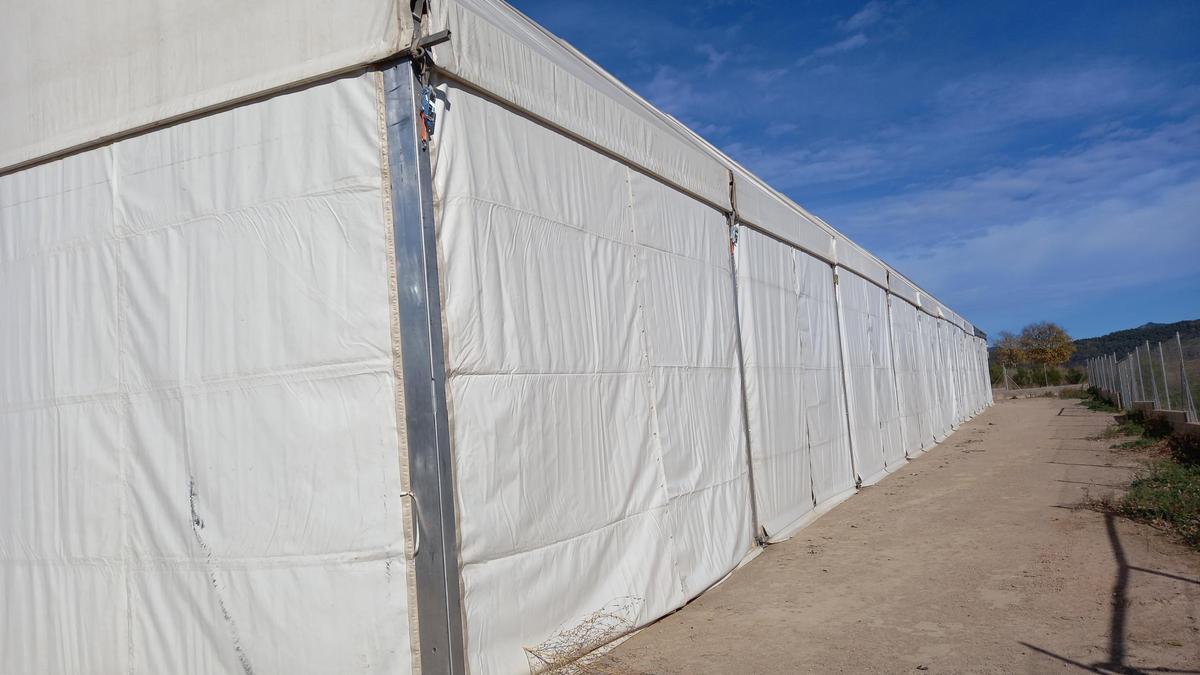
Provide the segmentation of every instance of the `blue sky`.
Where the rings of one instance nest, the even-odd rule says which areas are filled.
[[[867,2],[771,2],[712,0],[706,2],[514,0],[518,8],[579,48],[663,110],[679,118],[777,188],[898,268],[992,335],[1039,320],[1059,321],[1077,338],[1147,323],[1200,318],[1200,2],[929,2],[874,0]]]

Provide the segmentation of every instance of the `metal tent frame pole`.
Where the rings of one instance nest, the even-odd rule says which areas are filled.
[[[428,148],[426,120],[421,111],[423,91],[412,62],[406,59],[383,70],[387,149],[399,325],[400,372],[396,375],[403,389],[403,408],[409,464],[410,496],[413,500],[414,556],[410,562],[415,570],[420,665],[424,673],[457,675],[466,672],[452,461],[446,397],[442,314],[432,188],[432,173]]]

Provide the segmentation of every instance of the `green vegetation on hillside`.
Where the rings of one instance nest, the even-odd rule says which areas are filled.
[[[1115,353],[1118,359],[1126,359],[1135,348],[1141,348],[1140,362],[1143,367],[1142,375],[1144,382],[1139,382],[1139,389],[1144,387],[1148,399],[1154,397],[1154,388],[1158,388],[1160,406],[1167,407],[1165,387],[1170,389],[1170,408],[1178,410],[1184,409],[1183,386],[1179,368],[1180,354],[1174,335],[1179,331],[1183,354],[1183,362],[1194,401],[1200,406],[1200,320],[1189,320],[1166,324],[1149,323],[1137,328],[1118,331],[1100,337],[1083,339],[1074,341],[1076,350],[1068,365],[1083,367],[1087,358]],[[1150,344],[1150,358],[1144,356],[1147,339]],[[1158,346],[1162,341],[1162,356],[1160,361]]]
[[[1102,355],[1115,353],[1122,357],[1131,352],[1138,346],[1143,346],[1147,340],[1154,346],[1161,341],[1166,349],[1168,340],[1173,344],[1178,331],[1185,344],[1185,354],[1189,343],[1200,341],[1200,319],[1196,320],[1187,320],[1169,324],[1148,323],[1136,328],[1117,331],[1098,337],[1074,340],[1075,351],[1070,361],[1071,365],[1081,365],[1089,358]]]

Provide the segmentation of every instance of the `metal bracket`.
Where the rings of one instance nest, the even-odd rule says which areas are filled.
[[[421,515],[419,501],[416,495],[409,490],[398,495],[402,498],[411,498],[413,505],[414,518],[416,525],[413,529],[414,540],[413,547],[413,551],[410,560],[416,559],[420,550]]]

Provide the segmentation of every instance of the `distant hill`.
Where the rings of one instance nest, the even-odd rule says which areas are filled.
[[[1116,353],[1122,357],[1133,350],[1135,346],[1144,345],[1148,339],[1153,346],[1160,342],[1174,341],[1175,332],[1179,332],[1185,344],[1185,351],[1189,351],[1189,342],[1200,339],[1200,320],[1186,320],[1170,324],[1148,323],[1136,328],[1121,330],[1098,337],[1075,340],[1076,351],[1071,360],[1069,365],[1081,365],[1089,358],[1100,355]]]

